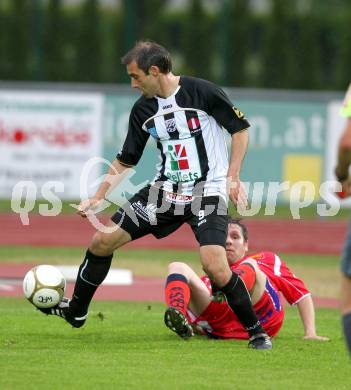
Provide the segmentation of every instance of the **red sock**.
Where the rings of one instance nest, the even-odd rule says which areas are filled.
[[[188,305],[190,300],[190,289],[187,280],[183,275],[174,273],[175,274],[170,274],[167,278],[165,289],[165,298],[167,306],[175,308],[185,315],[187,310]]]
[[[256,278],[256,272],[254,268],[251,264],[246,263],[242,263],[234,270],[240,277],[243,281],[248,291],[249,291],[253,288]]]

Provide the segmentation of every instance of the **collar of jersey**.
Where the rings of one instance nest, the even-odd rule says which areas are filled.
[[[155,97],[158,99],[162,101],[165,101],[172,97],[176,95],[179,90],[181,86],[180,83],[179,83],[177,87],[172,94],[165,98],[157,96]]]

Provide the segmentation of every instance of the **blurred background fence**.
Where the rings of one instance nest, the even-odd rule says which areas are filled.
[[[223,85],[239,87],[299,89],[316,90],[344,90],[349,81],[349,72],[351,68],[351,5],[349,0],[250,0],[36,0],[1,0],[0,5],[0,80],[24,80],[108,83],[119,83],[127,81],[125,70],[120,64],[120,58],[133,44],[137,39],[146,38],[155,40],[168,47],[176,59],[175,66],[177,72],[210,79]]]
[[[315,185],[316,193],[310,196],[316,201],[319,197],[318,188],[324,180],[333,178],[332,150],[342,127],[342,120],[336,120],[344,91],[350,81],[351,59],[351,4],[349,0],[187,0],[1,0],[0,8],[0,197],[8,199],[17,180],[35,180],[41,187],[46,181],[63,180],[65,185],[61,195],[67,199],[79,196],[79,174],[85,161],[96,154],[112,160],[122,143],[126,134],[129,111],[138,95],[125,84],[130,82],[119,58],[139,39],[153,39],[166,46],[173,55],[175,73],[207,78],[225,87],[233,101],[251,121],[249,156],[245,161],[242,175],[245,181],[256,182],[309,180]],[[133,180],[138,184],[151,177],[156,159],[155,150],[149,145]],[[287,193],[279,195],[279,200],[288,200]]]

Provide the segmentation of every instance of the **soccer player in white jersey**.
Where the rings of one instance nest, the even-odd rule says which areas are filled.
[[[113,215],[108,226],[117,228],[109,233],[95,232],[79,271],[72,299],[65,301],[61,305],[45,313],[58,315],[77,328],[83,325],[88,312],[88,307],[97,287],[101,284],[108,272],[114,251],[128,242],[151,233],[159,239],[175,231],[185,222],[190,225],[199,244],[200,257],[203,268],[217,287],[226,297],[229,305],[247,331],[250,338],[249,346],[256,349],[271,349],[272,345],[269,337],[260,324],[253,309],[248,291],[239,276],[231,271],[226,260],[225,246],[227,231],[227,187],[229,187],[229,197],[235,205],[245,207],[247,200],[240,179],[241,164],[247,148],[249,124],[241,111],[234,107],[222,89],[206,80],[172,74],[172,59],[166,49],[154,42],[140,41],[121,59],[131,79],[131,86],[139,90],[142,96],[135,103],[130,114],[128,132],[123,146],[113,162],[106,180],[101,184],[94,197],[81,203],[78,213],[83,217],[101,203],[111,186],[111,177],[116,177],[138,163],[150,134],[154,139],[160,154],[160,159],[154,180],[135,195]],[[231,136],[232,142],[229,163],[223,133],[223,127]],[[171,310],[170,315],[178,316]]]

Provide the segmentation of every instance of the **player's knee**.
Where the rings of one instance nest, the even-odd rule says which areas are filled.
[[[229,270],[228,262],[227,262],[225,250],[224,248],[218,245],[212,245],[210,246],[200,247],[201,261],[204,270],[210,277],[221,278],[223,274],[228,276]]]
[[[99,256],[104,256],[109,255],[114,252],[114,248],[113,244],[109,238],[109,235],[100,232],[96,232],[93,237],[93,238],[92,242],[90,246],[90,250],[94,253]]]
[[[226,284],[231,274],[229,267],[224,267],[220,265],[222,264],[216,263],[209,263],[205,265],[204,264],[203,268],[205,272],[213,282],[213,283],[219,287],[221,287]]]
[[[188,271],[190,267],[186,264],[182,262],[174,261],[175,262],[171,262],[168,266],[168,272],[169,274],[176,273],[184,275],[187,275]]]

